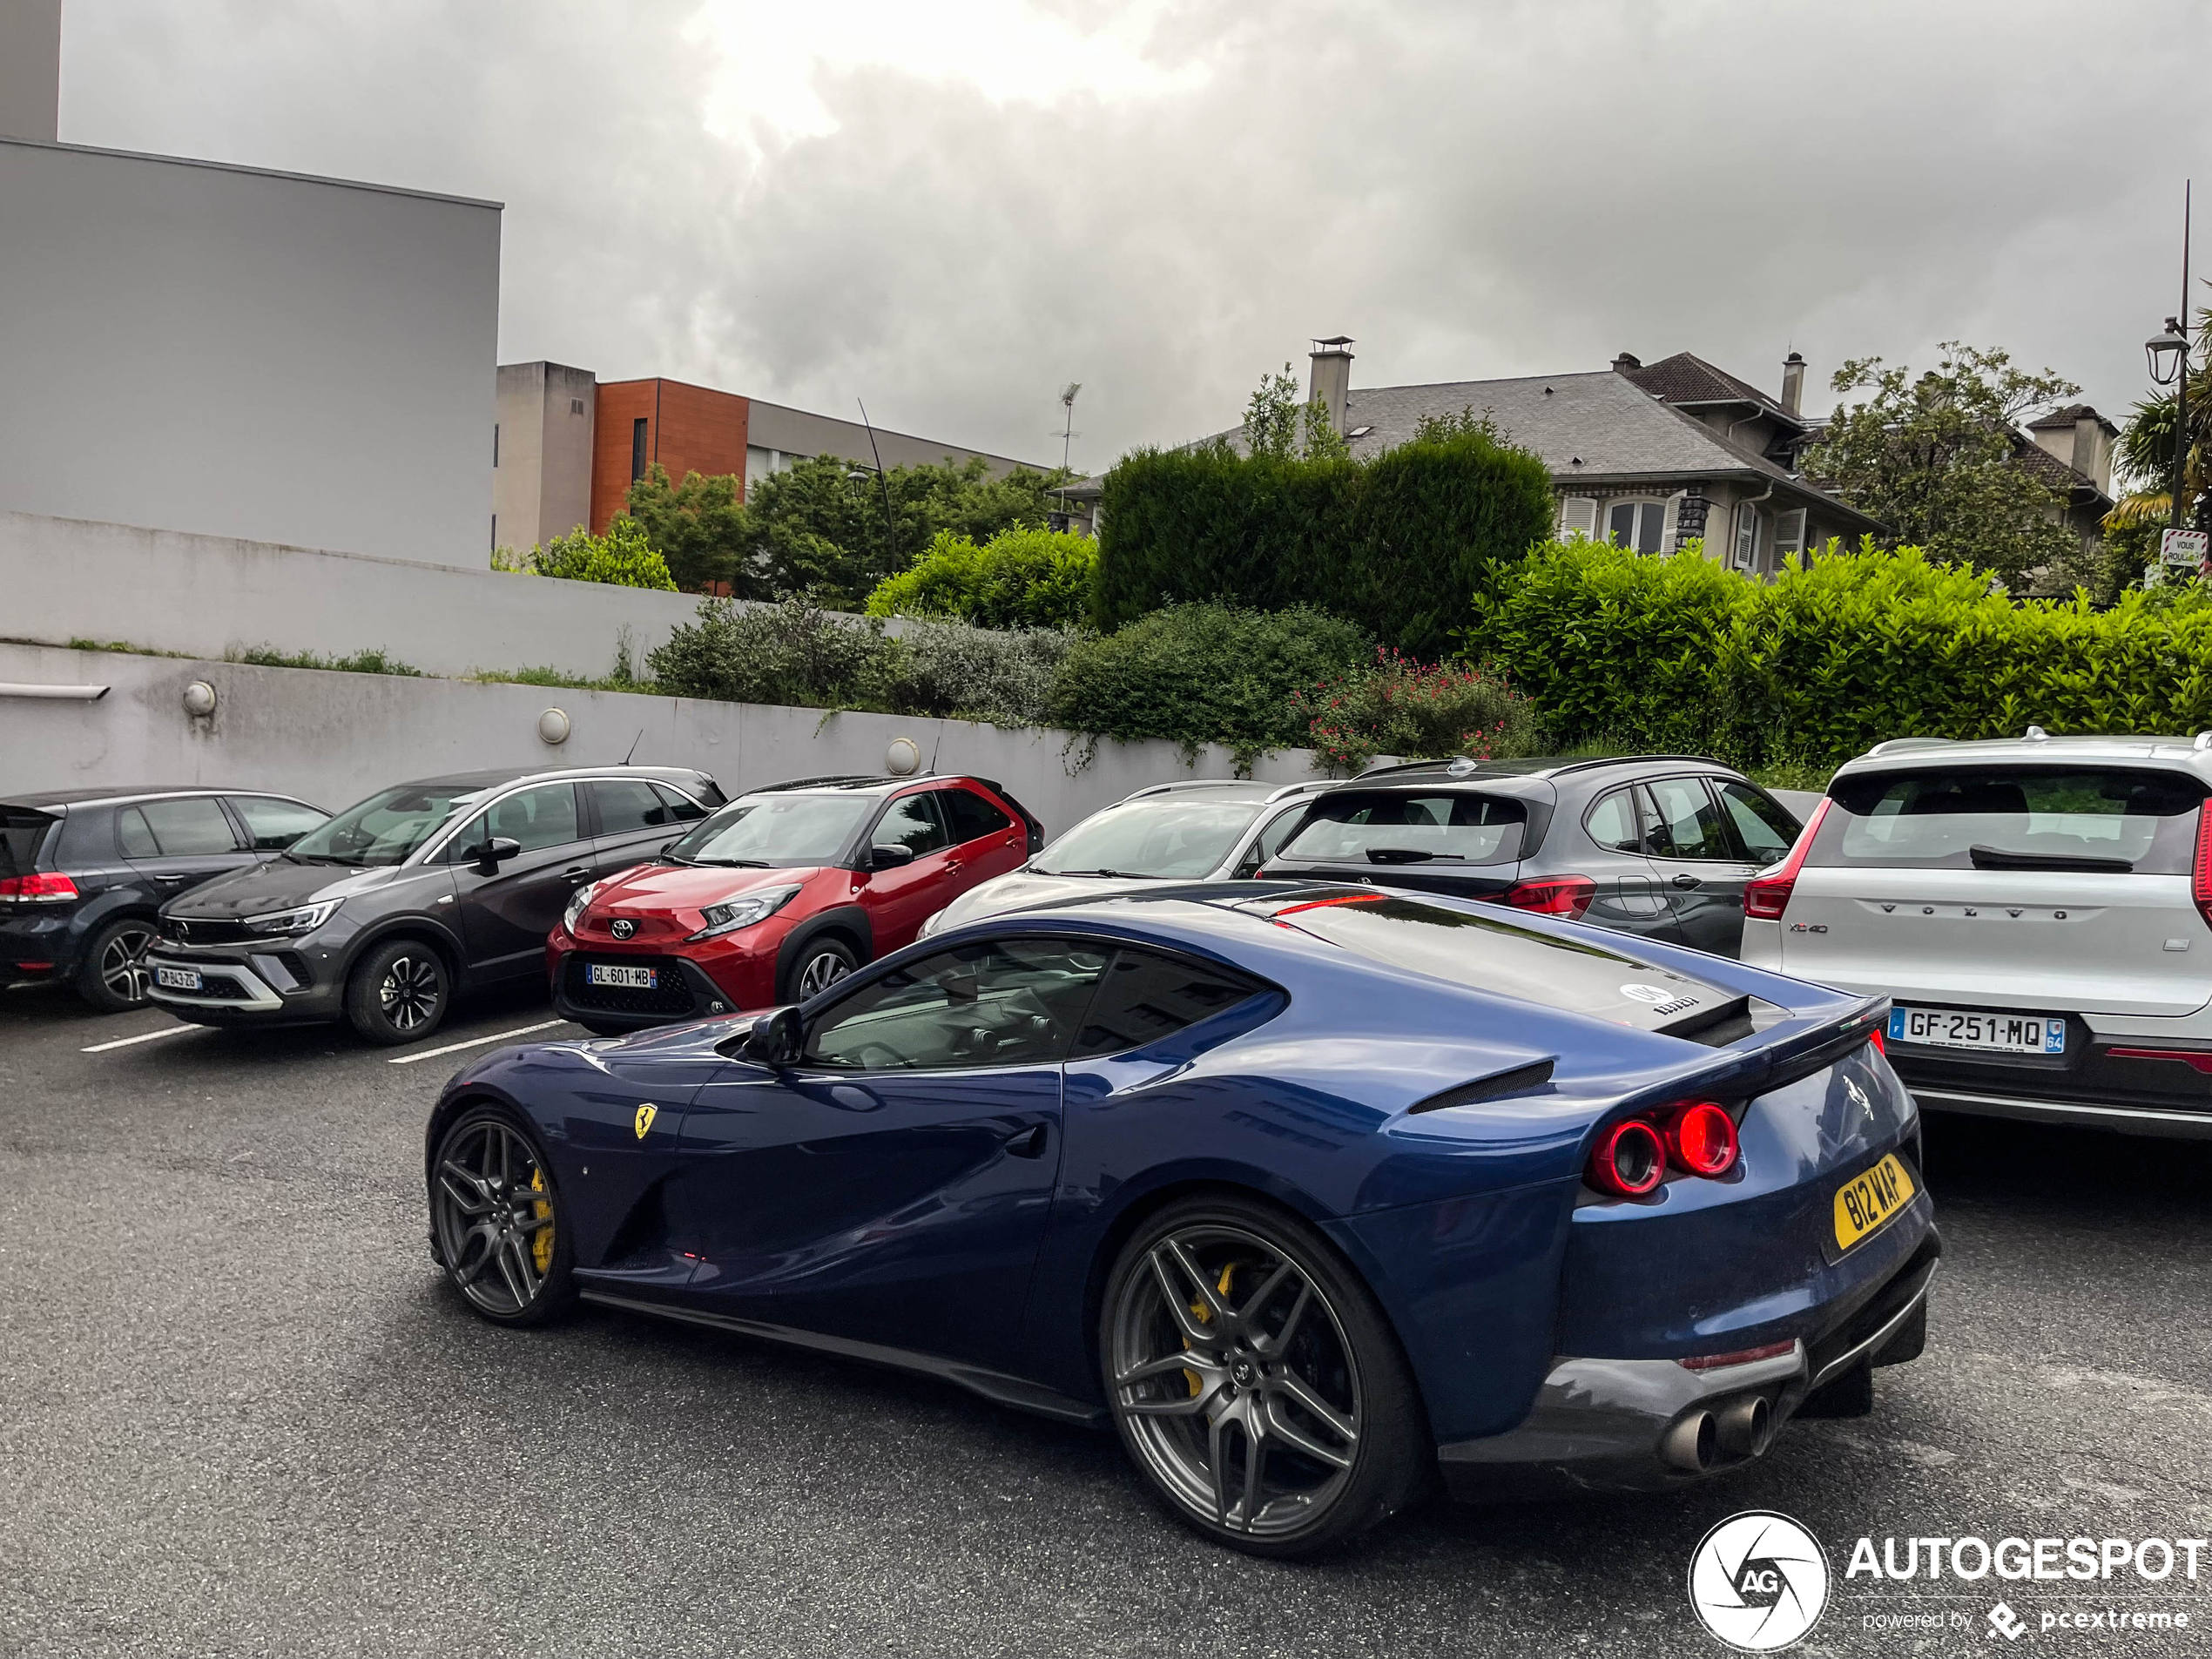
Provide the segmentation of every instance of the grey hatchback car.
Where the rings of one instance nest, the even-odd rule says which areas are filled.
[[[1786,856],[1799,831],[1798,819],[1772,796],[1732,769],[1701,757],[1642,756],[1602,759],[1427,762],[1373,769],[1317,797],[1295,835],[1265,863],[1264,876],[1357,881],[1484,899],[1728,955],[1740,950],[1744,886],[1757,872]]]
[[[428,1035],[460,995],[502,982],[544,981],[547,936],[577,887],[645,860],[725,800],[711,775],[686,768],[616,766],[593,769],[477,772],[401,784],[379,792],[293,842],[273,860],[200,887],[161,907],[157,941],[146,955],[151,997],[185,1019],[213,1025],[266,1025],[347,1020],[368,1041],[392,1045]]]

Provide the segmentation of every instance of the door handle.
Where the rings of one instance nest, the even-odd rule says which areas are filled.
[[[1038,1124],[1008,1137],[1005,1148],[1011,1156],[1030,1158],[1040,1157],[1045,1150],[1048,1138],[1045,1125]]]
[[[1684,873],[1675,875],[1672,879],[1672,885],[1679,888],[1695,888],[1701,885],[1701,879],[1694,874]]]
[[[563,871],[561,874],[563,880],[572,882],[583,880],[590,873],[587,869],[581,866],[570,867]]]

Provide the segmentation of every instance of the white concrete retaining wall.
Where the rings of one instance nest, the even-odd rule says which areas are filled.
[[[608,764],[633,751],[637,762],[701,766],[732,793],[803,774],[881,772],[892,738],[913,738],[931,771],[970,772],[1002,781],[1054,833],[1141,786],[1182,778],[1233,776],[1229,752],[1211,747],[1188,765],[1173,743],[1099,744],[1092,764],[1071,775],[1068,734],[959,722],[454,680],[287,669],[0,643],[0,685],[109,685],[106,696],[89,703],[0,694],[0,794],[83,785],[206,784],[281,789],[335,811],[391,782],[480,767]],[[1254,775],[1281,783],[1312,778],[1311,752],[1298,749],[1261,761]],[[215,687],[217,709],[205,718],[185,713],[182,693],[196,679]],[[536,735],[540,714],[556,706],[570,718],[571,735],[556,747]]]
[[[0,638],[61,644],[79,638],[212,658],[253,647],[341,657],[374,648],[429,675],[549,667],[583,678],[610,673],[626,628],[638,660],[697,614],[698,597],[594,583],[434,567],[389,559],[15,512],[0,512]]]

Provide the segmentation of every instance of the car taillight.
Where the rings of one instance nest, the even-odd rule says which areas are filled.
[[[51,903],[73,901],[81,896],[72,880],[64,873],[37,872],[28,874],[0,878],[0,900],[30,903]]]
[[[1709,1178],[1724,1176],[1736,1164],[1739,1149],[1736,1123],[1724,1108],[1710,1101],[1688,1103],[1676,1109],[1666,1121],[1662,1137],[1669,1161],[1687,1174]]]
[[[1825,795],[1819,800],[1786,858],[1772,874],[1754,878],[1745,886],[1743,903],[1746,918],[1775,921],[1784,918],[1793,888],[1812,843],[1833,800]]]
[[[1878,1028],[1869,1032],[1869,1040],[1872,1047],[1885,1058],[1886,1055],[1885,1041],[1883,1031]]]
[[[2208,801],[2200,810],[2200,820],[2192,875],[2192,895],[2197,908],[2209,924],[2212,924],[2212,801]]]
[[[1667,1154],[1659,1135],[1651,1124],[1640,1118],[1628,1118],[1614,1124],[1602,1133],[1591,1156],[1587,1176],[1588,1185],[1600,1191],[1623,1197],[1643,1195],[1656,1188],[1663,1175]]]
[[[1537,914],[1578,919],[1585,914],[1595,895],[1595,884],[1593,879],[1578,874],[1517,881],[1495,897],[1497,902]]]

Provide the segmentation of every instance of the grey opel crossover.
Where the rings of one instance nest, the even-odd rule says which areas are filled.
[[[546,938],[576,888],[646,860],[725,799],[711,776],[691,769],[616,765],[593,769],[477,772],[401,784],[379,792],[304,835],[269,861],[198,887],[161,907],[157,941],[145,956],[152,998],[183,1018],[215,1026],[347,1021],[368,1041],[393,1045],[429,1035],[459,995],[484,987],[544,978]]]
[[[1334,786],[1314,799],[1296,833],[1264,864],[1264,876],[1357,881],[1481,898],[1538,913],[1561,915],[1725,955],[1737,954],[1743,936],[1744,886],[1755,873],[1787,855],[1801,827],[1794,813],[1739,772],[1705,758],[1640,755],[1618,759],[1426,762],[1379,768]]]

